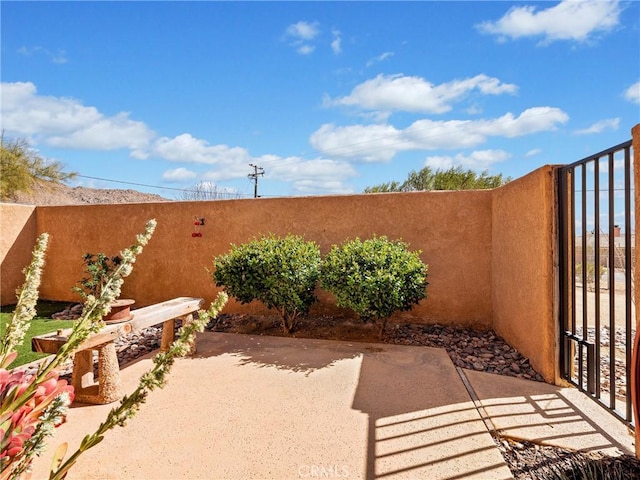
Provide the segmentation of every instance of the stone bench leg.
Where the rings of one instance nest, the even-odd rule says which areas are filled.
[[[168,351],[170,347],[174,340],[175,319],[171,319],[163,322],[162,336],[161,343],[161,351],[164,352]]]
[[[72,374],[72,384],[74,388],[75,401],[83,403],[100,404],[106,404],[119,400],[122,396],[119,368],[115,343],[111,341],[97,347],[98,353],[98,377],[96,383],[93,373],[93,349],[84,350],[76,353],[74,357],[74,366]]]

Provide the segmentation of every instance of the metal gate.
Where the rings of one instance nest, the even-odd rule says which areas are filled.
[[[636,255],[633,249],[635,231],[631,140],[558,169],[558,221],[560,288],[560,367],[562,376],[628,424],[632,424],[631,373],[635,310],[633,299],[633,272]]]

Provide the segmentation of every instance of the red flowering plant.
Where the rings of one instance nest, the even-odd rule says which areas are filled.
[[[73,400],[73,387],[67,384],[66,380],[59,380],[57,371],[51,371],[45,380],[38,385],[28,402],[15,411],[3,411],[0,417],[0,463],[2,470],[0,476],[3,480],[17,475],[27,469],[31,451],[36,454],[38,449],[42,444],[41,440],[50,435],[52,427],[56,427],[63,423],[67,407]],[[22,371],[10,372],[2,367],[0,371],[0,401],[11,404],[24,393],[36,379],[35,375]],[[14,468],[5,468],[12,464]]]

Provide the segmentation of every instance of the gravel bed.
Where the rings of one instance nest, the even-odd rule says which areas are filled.
[[[540,445],[526,441],[514,441],[498,437],[494,439],[512,474],[516,480],[581,480],[585,479],[600,480],[636,480],[640,478],[640,460],[632,456],[624,455],[613,457],[598,453],[589,453],[573,452],[558,448]]]
[[[432,347],[438,347],[446,349],[455,366],[468,369],[538,381],[544,381],[542,376],[534,370],[528,359],[508,344],[492,330],[480,331],[464,328],[436,325],[401,324],[396,326],[386,340],[388,343],[411,345],[420,345]]]

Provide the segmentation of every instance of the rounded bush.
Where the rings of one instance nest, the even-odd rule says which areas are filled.
[[[254,300],[259,300],[269,308],[276,308],[282,317],[284,331],[288,333],[294,330],[297,318],[308,313],[311,306],[316,300],[315,291],[320,271],[320,249],[314,242],[307,242],[302,237],[289,234],[286,238],[280,238],[273,235],[265,236],[240,245],[232,245],[231,252],[214,258],[214,270],[212,276],[216,286],[222,287],[232,296],[242,303],[248,303]]]
[[[364,322],[371,321],[378,327],[382,336],[388,318],[395,312],[409,310],[422,299],[426,297],[427,275],[428,266],[420,260],[420,251],[409,251],[406,242],[388,240],[384,235],[363,241],[358,238],[346,242],[339,246],[334,245],[321,264],[321,286],[334,295],[338,306],[352,309]]]

